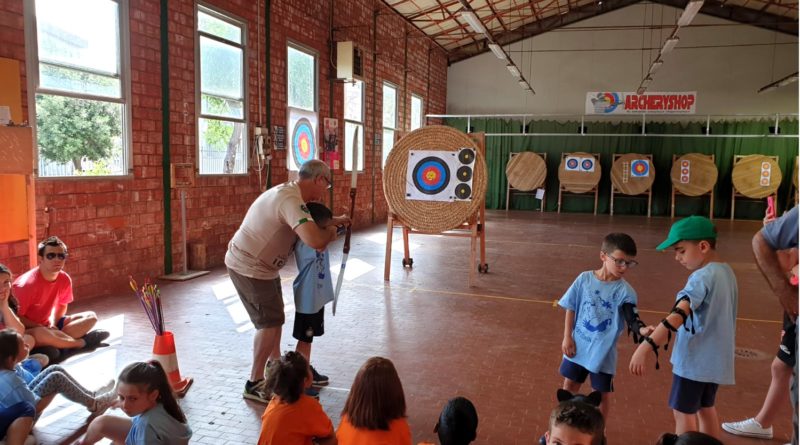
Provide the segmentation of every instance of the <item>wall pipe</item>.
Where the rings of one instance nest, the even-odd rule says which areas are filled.
[[[371,223],[375,224],[375,198],[376,176],[376,158],[378,153],[382,153],[379,149],[375,136],[378,132],[378,128],[376,125],[377,103],[377,20],[379,13],[379,8],[376,6],[373,12],[372,39],[373,46],[372,51],[372,125],[373,132],[372,143],[373,150],[371,164]],[[381,131],[381,141],[383,141],[383,132]],[[365,143],[367,139],[365,134]],[[381,123],[381,129],[382,131],[382,121]]]
[[[162,119],[162,169],[163,191],[164,225],[164,274],[172,274],[172,227],[171,208],[170,133],[170,112],[169,71],[168,4],[168,0],[160,0],[160,41],[161,63]]]
[[[268,148],[270,155],[274,157],[274,137],[271,116],[271,49],[270,28],[271,0],[265,0],[265,76],[265,99],[266,105],[265,124],[271,136],[269,139],[272,146]],[[271,188],[272,174],[272,163],[268,161],[266,184],[267,189]]]

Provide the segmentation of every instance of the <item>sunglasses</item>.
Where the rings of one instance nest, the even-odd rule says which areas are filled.
[[[61,259],[59,260],[64,260],[68,257],[68,253],[58,253],[50,252],[45,255],[46,260],[52,260],[56,258]]]
[[[625,266],[627,268],[632,268],[638,265],[639,263],[635,260],[630,260],[618,259],[607,253],[606,252],[606,256],[612,260],[615,264],[617,267],[621,267]]]

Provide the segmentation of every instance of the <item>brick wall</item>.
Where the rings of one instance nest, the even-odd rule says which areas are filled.
[[[359,174],[356,226],[385,221],[387,207],[383,195],[381,180],[381,145],[374,145],[374,135],[381,132],[382,81],[388,81],[398,86],[399,117],[404,131],[409,128],[411,92],[424,98],[426,113],[445,113],[446,56],[433,44],[378,0],[337,0],[332,14],[330,1],[271,0],[270,35],[270,85],[266,85],[264,0],[208,0],[206,4],[247,22],[248,97],[249,141],[255,124],[266,125],[266,88],[270,89],[269,111],[273,125],[287,126],[286,89],[286,44],[291,41],[312,49],[318,56],[318,113],[320,128],[325,117],[339,118],[340,136],[344,134],[342,83],[330,81],[335,75],[331,62],[331,22],[334,28],[332,41],[353,40],[364,51],[365,109],[364,124],[365,170]],[[71,256],[66,268],[74,278],[76,299],[105,295],[126,289],[128,275],[139,277],[161,275],[164,268],[164,202],[162,168],[160,5],[159,0],[130,0],[132,143],[133,174],[129,177],[109,179],[37,179],[37,236],[58,235],[69,245]],[[193,187],[186,188],[187,240],[206,244],[209,266],[221,266],[227,243],[259,191],[258,177],[252,167],[246,176],[197,176]],[[189,0],[169,1],[170,155],[172,163],[196,163],[195,69],[194,2]],[[23,98],[27,96],[22,0],[13,0],[0,3],[0,56],[20,60]],[[179,191],[171,190],[173,270],[178,271],[182,264]],[[18,275],[28,267],[26,243],[0,244],[0,262],[6,262]],[[349,179],[341,167],[334,172],[333,209],[338,214],[349,209]],[[286,150],[274,151],[271,169],[272,185],[287,181]],[[377,45],[375,79],[373,75],[373,42]],[[23,99],[23,111],[28,118],[27,102]],[[377,12],[376,29],[372,17]]]

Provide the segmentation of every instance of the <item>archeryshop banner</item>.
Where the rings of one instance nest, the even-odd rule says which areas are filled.
[[[696,92],[653,92],[640,95],[633,92],[588,92],[586,96],[585,110],[586,114],[616,115],[623,114],[695,114],[697,94]]]

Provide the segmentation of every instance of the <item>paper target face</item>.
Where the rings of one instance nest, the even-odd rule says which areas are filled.
[[[680,183],[685,184],[690,183],[690,167],[691,163],[690,160],[682,160],[680,164]]]
[[[631,162],[631,177],[645,177],[649,176],[650,169],[650,165],[648,160],[638,159],[640,160],[635,160]]]
[[[768,162],[762,162],[761,167],[760,186],[766,187],[770,186],[771,180],[771,164]]]
[[[474,173],[475,151],[467,147],[458,151],[409,150],[408,155],[406,192],[406,199],[432,201],[463,201],[472,199],[472,182]]]
[[[587,172],[593,172],[595,168],[595,158],[593,157],[585,157],[581,159],[580,170],[580,171]]]
[[[578,171],[580,170],[581,158],[575,157],[567,157],[565,161],[565,170],[568,171]]]
[[[314,130],[310,122],[306,118],[302,118],[297,121],[294,127],[292,135],[292,142],[293,158],[295,163],[298,168],[303,164],[308,161],[316,158],[316,144],[314,134]]]
[[[435,195],[442,192],[447,186],[450,180],[450,170],[448,165],[443,159],[432,156],[421,159],[414,168],[413,176],[414,186],[421,192],[428,195]]]

